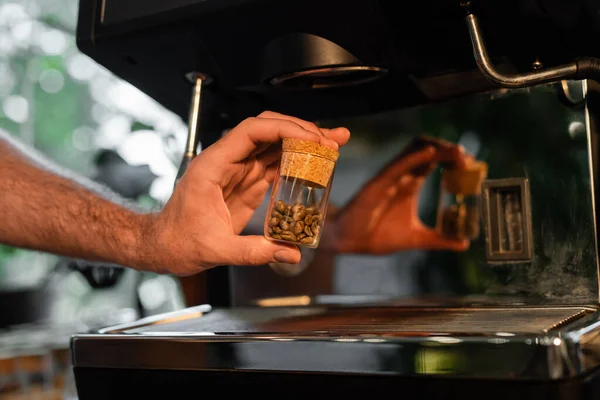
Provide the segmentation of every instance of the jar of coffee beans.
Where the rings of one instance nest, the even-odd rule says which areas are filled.
[[[474,161],[465,168],[444,168],[442,175],[440,196],[437,219],[437,228],[440,233],[449,238],[461,240],[474,240],[480,235],[480,209],[481,185],[487,174],[487,163],[479,161]]]
[[[339,154],[336,150],[327,147],[315,142],[306,141],[295,139],[284,139],[282,145],[282,154],[278,171],[278,177],[274,182],[264,227],[264,234],[267,239],[313,248],[318,246],[324,224],[334,170]]]

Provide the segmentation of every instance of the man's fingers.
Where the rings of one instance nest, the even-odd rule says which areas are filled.
[[[276,164],[271,164],[266,168],[265,173],[265,180],[270,183],[274,182],[275,179],[277,175],[277,171],[278,165]]]
[[[251,117],[244,120],[229,132],[220,140],[220,144],[227,150],[228,156],[236,161],[244,160],[258,148],[267,145],[275,144],[286,138],[294,138],[304,140],[320,142],[321,136],[318,134],[307,130],[295,123],[291,121],[275,119]]]
[[[401,177],[413,170],[419,167],[426,167],[435,164],[436,150],[432,147],[428,147],[423,150],[398,157],[388,164],[375,179],[375,182],[378,182],[384,185],[389,185],[396,184]]]
[[[289,246],[270,241],[263,236],[234,236],[229,242],[223,254],[223,263],[234,265],[261,266],[273,262],[280,262],[292,264],[296,264],[300,261],[301,255],[299,249],[293,246]]]
[[[423,249],[432,250],[443,250],[459,252],[465,252],[469,247],[471,243],[467,240],[458,240],[446,238],[442,236],[434,230],[430,229],[424,227],[422,231],[418,233],[418,247]]]
[[[311,122],[294,117],[279,113],[271,111],[265,111],[260,114],[256,117],[261,118],[274,119],[285,120],[293,122],[301,126],[305,129],[312,132],[322,135],[321,129],[315,124]]]
[[[340,128],[328,129],[322,129],[325,133],[327,137],[337,142],[340,147],[346,145],[350,138],[350,132],[347,128],[339,127]]]
[[[473,158],[466,153],[462,147],[458,146],[451,146],[453,147],[438,150],[437,152],[436,161],[443,163],[450,163],[453,167],[461,169],[466,167],[469,160]]]
[[[256,156],[256,158],[260,163],[266,167],[278,161],[281,157],[281,146],[276,145],[272,145],[261,153]]]
[[[437,152],[435,148],[431,147],[428,147],[420,151],[407,155],[396,161],[391,169],[390,173],[392,174],[395,172],[401,175],[405,174],[416,168],[429,166],[435,163],[436,159]]]
[[[219,148],[225,150],[220,154],[223,154],[227,162],[239,162],[251,155],[261,146],[267,144],[274,144],[285,138],[293,138],[310,141],[319,142],[324,145],[333,148],[337,150],[338,144],[334,141],[318,134],[307,130],[296,123],[288,120],[264,118],[248,118],[226,134],[217,144]]]
[[[349,141],[350,133],[348,129],[342,127],[338,128],[330,129],[318,127],[317,125],[312,122],[307,121],[294,117],[270,111],[266,111],[257,116],[260,118],[271,118],[291,121],[296,123],[305,129],[315,133],[321,134],[334,141],[341,147]]]

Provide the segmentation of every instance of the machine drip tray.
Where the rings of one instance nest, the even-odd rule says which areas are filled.
[[[338,308],[316,307],[251,307],[213,310],[207,313],[190,312],[151,322],[134,324],[127,326],[108,328],[102,333],[112,333],[157,336],[200,335],[242,335],[273,334],[303,336],[351,336],[355,335],[398,336],[461,335],[494,335],[499,332],[509,332],[513,334],[541,334],[549,332],[595,311],[591,308],[579,307],[535,307],[501,308],[485,307],[479,308],[415,307],[350,307]]]
[[[478,307],[348,306],[258,307],[214,309],[209,306],[201,306],[145,319],[129,324],[107,328],[97,333],[76,335],[72,341],[73,362],[76,368],[99,368],[216,371],[274,371],[409,376],[443,373],[450,376],[503,379],[563,379],[576,376],[599,366],[600,313],[595,307],[579,306],[530,306],[514,307],[484,306]]]

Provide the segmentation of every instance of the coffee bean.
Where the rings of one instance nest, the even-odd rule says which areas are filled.
[[[313,237],[307,236],[309,237],[305,237],[301,239],[300,238],[300,242],[304,244],[311,244],[313,243],[315,239]]]
[[[313,218],[311,214],[307,214],[304,219],[304,223],[307,225],[311,225],[313,220]]]
[[[476,207],[468,207],[466,212],[465,221],[465,233],[467,237],[472,238],[479,236],[480,232],[480,222],[479,209]]]
[[[292,231],[295,235],[298,235],[303,232],[305,226],[303,221],[299,221],[294,224]]]
[[[320,233],[320,229],[322,229],[318,226],[316,227],[311,227],[311,230],[313,234],[313,236],[318,236]]]
[[[269,220],[269,225],[271,226],[275,226],[279,225],[280,221],[278,218],[277,218],[274,217]]]
[[[307,207],[299,203],[289,204],[279,199],[274,205],[270,215],[267,232],[268,236],[274,239],[278,239],[296,243],[309,245],[316,243],[318,236],[319,236],[322,222],[322,214],[316,205],[312,205]]]
[[[478,208],[462,204],[460,205],[453,205],[443,210],[441,216],[441,232],[447,237],[455,239],[471,239],[479,235],[479,212]]]
[[[294,241],[294,242],[298,240],[297,239],[295,235],[291,232],[287,231],[283,231],[281,234],[281,238],[285,240]]]
[[[304,220],[304,219],[306,215],[306,210],[300,210],[294,213],[292,218],[296,221],[299,221]]]
[[[444,235],[450,237],[457,237],[459,233],[459,215],[457,207],[450,207],[442,211],[441,224],[441,228]]]
[[[281,213],[285,211],[286,207],[285,203],[281,200],[278,200],[275,205],[275,210]]]
[[[313,233],[310,227],[311,226],[305,226],[304,231],[304,233],[308,236],[313,236]]]

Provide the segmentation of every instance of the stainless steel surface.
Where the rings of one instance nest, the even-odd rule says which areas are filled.
[[[486,258],[489,264],[527,263],[533,261],[534,251],[529,181],[525,178],[507,178],[484,181],[482,187],[482,203],[483,211],[482,215],[485,236]]]
[[[585,104],[585,98],[582,96],[581,91],[574,90],[573,86],[571,82],[563,79],[560,83],[560,91],[559,96],[561,93],[566,102],[575,107]]]
[[[485,43],[477,17],[470,13],[466,18],[466,22],[469,30],[475,59],[480,70],[488,80],[502,87],[509,88],[520,88],[533,86],[546,83],[559,81],[565,79],[573,79],[577,78],[578,70],[578,66],[575,62],[565,65],[543,69],[537,69],[533,72],[516,74],[512,75],[502,73],[495,68],[487,52]]]
[[[551,308],[463,308],[429,307],[412,308],[398,307],[365,308],[347,307],[336,308],[308,307],[291,308],[285,307],[261,308],[248,308],[218,309],[198,315],[190,314],[174,319],[170,318],[153,324],[144,323],[136,326],[118,329],[108,328],[104,333],[149,334],[188,335],[192,334],[241,335],[251,333],[267,334],[273,332],[295,336],[312,336],[316,335],[339,336],[351,336],[369,334],[380,336],[398,336],[473,335],[477,336],[494,335],[498,332],[508,332],[524,334],[546,333],[563,325],[565,321],[576,319],[593,311],[592,309],[577,307]]]
[[[208,305],[198,305],[200,306],[191,307],[171,312],[151,316],[140,319],[135,322],[135,326],[141,329],[142,327],[159,325],[171,323],[183,320],[189,320],[193,318],[198,318],[211,311],[213,309]],[[108,333],[128,329],[133,324],[126,324],[114,325],[108,328],[99,329],[98,333]]]
[[[326,295],[308,296],[267,297],[256,299],[248,306],[253,307],[297,307],[301,306],[326,307],[339,307],[343,306],[364,307],[388,307],[421,308],[488,308],[495,307],[506,308],[533,307],[525,297],[513,296],[505,296],[498,298],[481,295],[473,295],[461,297],[437,296],[411,298],[380,295]],[[595,303],[586,304],[582,303],[573,307],[582,306],[596,308]],[[556,305],[547,304],[537,306],[552,307]]]
[[[417,132],[459,143],[479,159],[488,163],[490,180],[513,178],[529,181],[532,254],[512,263],[490,263],[483,234],[464,253],[422,250],[402,251],[388,255],[330,254],[319,249],[312,255],[313,262],[295,277],[280,276],[269,267],[229,268],[232,306],[252,305],[259,299],[327,295],[350,295],[365,294],[403,298],[445,295],[446,301],[467,296],[485,297],[487,303],[503,305],[509,297],[519,297],[521,303],[532,305],[596,304],[599,300],[598,283],[598,259],[596,253],[595,199],[592,178],[596,175],[599,146],[591,142],[597,139],[596,117],[592,115],[591,124],[586,122],[587,114],[600,112],[599,104],[586,104],[596,92],[579,81],[570,81],[568,85],[571,98],[585,98],[585,104],[563,101],[564,93],[558,84],[511,90],[502,89],[473,97],[466,97],[432,107],[335,120],[316,121],[323,127],[348,126],[354,138],[344,148],[336,165],[335,183],[331,193],[331,204],[343,208],[383,168],[403,151]],[[435,171],[426,180],[418,200],[419,217],[427,226],[434,226],[439,195],[439,171]],[[255,213],[245,233],[261,235],[267,206],[265,202]]]
[[[290,307],[305,306],[330,306],[353,305],[358,305],[363,306],[370,305],[393,304],[395,299],[391,296],[371,295],[322,295],[312,296],[302,295],[300,296],[270,297],[259,298],[253,301],[249,306],[270,307],[279,307],[286,306]],[[423,306],[423,303],[418,304]],[[436,305],[440,305],[438,302]]]
[[[600,364],[597,352],[600,345],[600,314],[594,307],[445,309],[440,308],[352,307],[282,307],[216,310],[176,321],[140,326],[134,324],[106,330],[106,334],[78,335],[72,340],[73,360],[75,367],[154,368],[166,369],[292,371],[317,371],[323,373],[348,373],[413,375],[441,374],[468,377],[488,377],[522,379],[560,379],[578,375]]]
[[[600,83],[593,81],[585,81],[583,86],[584,90],[585,104],[585,118],[586,136],[589,156],[588,167],[590,171],[590,183],[591,203],[594,205],[591,225],[593,226],[595,234],[594,250],[597,260],[600,260],[599,255],[600,232],[599,227],[599,220],[600,216],[599,207],[600,197],[596,192],[600,187],[600,144],[599,140],[600,130]],[[600,298],[600,263],[597,267],[594,278],[598,284],[598,295]]]
[[[202,96],[202,90],[203,84],[207,82],[208,78],[204,75],[199,73],[195,73],[191,75],[188,75],[188,79],[193,79],[193,88],[188,123],[188,133],[185,150],[176,178],[176,183],[182,178],[190,164],[196,155],[199,142],[199,133],[198,133],[201,116]]]

